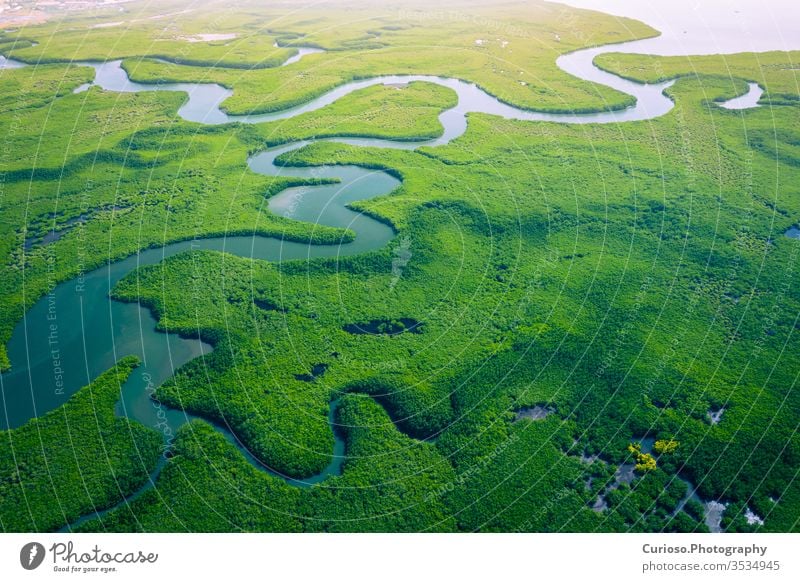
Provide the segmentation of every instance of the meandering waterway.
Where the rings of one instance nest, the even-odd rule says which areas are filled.
[[[183,412],[158,406],[151,399],[153,389],[171,377],[178,367],[209,352],[212,347],[198,340],[157,332],[152,314],[138,305],[111,301],[108,295],[121,278],[143,265],[154,264],[180,252],[208,248],[258,260],[279,261],[360,254],[383,247],[395,236],[389,226],[348,208],[350,202],[388,194],[400,184],[397,179],[384,172],[352,166],[324,166],[312,168],[285,168],[275,163],[276,157],[311,143],[302,140],[258,153],[248,160],[249,167],[258,174],[340,179],[340,183],[288,189],[269,200],[269,210],[286,218],[353,230],[355,240],[334,245],[314,245],[258,236],[236,236],[179,242],[143,251],[56,286],[52,292],[37,302],[17,325],[7,348],[13,368],[0,376],[5,411],[0,420],[0,428],[15,427],[64,403],[69,397],[125,355],[136,354],[143,362],[123,387],[118,412],[170,435],[191,417]],[[592,61],[599,53],[616,51],[643,41],[580,50],[558,58],[561,69],[582,79],[607,85],[636,97],[635,105],[623,110],[581,115],[526,111],[501,102],[474,84],[462,80],[425,75],[388,75],[347,83],[297,107],[266,114],[231,116],[221,109],[221,103],[233,93],[220,85],[187,83],[147,84],[132,82],[118,60],[101,63],[83,63],[96,69],[94,82],[78,88],[84,91],[94,84],[107,91],[182,91],[189,96],[177,113],[184,119],[205,124],[254,123],[286,119],[324,107],[353,92],[374,85],[424,81],[448,87],[456,93],[459,103],[439,116],[444,133],[436,139],[415,142],[374,139],[337,138],[332,140],[362,146],[408,149],[446,144],[466,132],[468,112],[480,112],[518,120],[581,124],[630,122],[652,119],[667,113],[674,105],[663,92],[673,81],[649,85],[635,83],[596,68]],[[286,479],[295,486],[315,483],[340,472],[344,456],[343,443],[337,435],[336,448],[325,471],[305,481]],[[750,92],[732,106],[755,106]],[[2,57],[0,69],[25,65]],[[261,466],[238,441],[237,445],[254,464]],[[318,49],[309,49],[288,60],[293,62]],[[233,443],[237,439],[223,427],[219,427]],[[333,427],[333,403],[329,420]]]
[[[165,414],[172,431],[187,419],[183,412],[155,410],[146,389],[148,384],[160,385],[178,367],[212,349],[201,342],[155,331],[155,323],[147,310],[108,299],[109,292],[123,276],[141,266],[156,263],[171,255],[194,249],[222,250],[236,255],[274,261],[363,253],[383,246],[394,236],[391,227],[346,207],[350,202],[387,194],[400,184],[396,179],[383,172],[354,167],[330,166],[286,169],[273,163],[276,157],[309,144],[305,140],[264,151],[248,159],[249,168],[261,174],[340,179],[339,184],[289,189],[270,199],[269,209],[285,217],[327,226],[349,228],[356,233],[355,241],[337,245],[312,245],[256,236],[239,236],[179,242],[144,251],[60,285],[34,305],[15,329],[7,349],[13,368],[1,377],[6,406],[4,418],[0,419],[0,428],[15,427],[64,403],[69,396],[96,377],[123,355],[137,354],[144,364],[124,387],[121,412],[150,426],[163,425]],[[119,60],[102,63],[82,63],[96,69],[93,84],[107,91],[127,92],[148,91],[182,91],[188,96],[178,113],[185,120],[210,124],[237,122],[256,123],[286,119],[325,107],[348,94],[373,85],[425,81],[448,87],[458,95],[458,105],[441,113],[442,136],[420,142],[338,138],[334,141],[364,146],[409,149],[446,144],[466,132],[468,112],[483,112],[511,119],[573,123],[610,123],[648,119],[668,112],[673,103],[661,92],[669,83],[645,86],[620,79],[616,86],[637,96],[636,105],[625,110],[583,115],[544,113],[524,110],[502,103],[475,85],[461,80],[423,75],[389,75],[347,83],[297,107],[266,114],[239,116],[228,115],[219,106],[233,92],[219,85],[186,83],[146,84],[131,81]],[[589,49],[583,58],[591,60],[598,49]],[[579,61],[580,52],[570,55],[571,62]],[[16,61],[6,61],[11,66],[20,66]]]

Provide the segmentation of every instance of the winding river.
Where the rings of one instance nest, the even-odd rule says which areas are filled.
[[[180,242],[146,250],[56,286],[53,291],[35,304],[15,328],[7,349],[13,368],[0,376],[5,412],[0,419],[0,429],[18,426],[63,404],[71,395],[113,365],[120,357],[135,354],[144,362],[124,384],[118,412],[163,432],[167,438],[192,416],[181,411],[167,409],[150,399],[153,389],[171,377],[176,368],[211,351],[212,347],[198,340],[157,332],[151,312],[136,305],[109,300],[109,292],[121,278],[143,265],[151,265],[177,253],[198,249],[212,249],[259,260],[276,261],[350,255],[381,249],[395,236],[391,227],[348,208],[350,202],[388,194],[399,185],[398,180],[384,172],[352,166],[323,166],[311,168],[287,168],[290,176],[339,179],[341,183],[288,189],[269,200],[269,210],[287,218],[353,230],[356,240],[336,245],[313,245],[257,236],[236,236]],[[320,109],[353,92],[374,85],[425,81],[453,89],[459,104],[438,116],[444,130],[439,138],[419,142],[338,138],[331,140],[362,146],[409,149],[446,144],[466,132],[466,113],[480,112],[518,120],[570,123],[614,123],[652,119],[668,112],[674,104],[663,92],[673,81],[650,85],[638,84],[597,69],[591,62],[597,54],[619,50],[622,44],[575,51],[558,59],[561,69],[580,78],[607,85],[636,97],[636,104],[624,110],[582,115],[546,113],[523,110],[501,102],[470,82],[428,75],[389,75],[347,83],[299,106],[272,113],[241,116],[227,115],[219,106],[232,92],[217,84],[145,84],[132,82],[118,60],[101,63],[81,63],[95,68],[95,81],[79,90],[95,85],[109,91],[183,91],[189,96],[177,113],[184,119],[205,124],[256,123],[285,119]],[[275,163],[276,156],[300,149],[311,141],[301,141],[266,150],[251,157],[247,163],[254,172],[269,176],[282,176],[287,169]],[[305,486],[339,473],[344,456],[343,443],[337,435],[335,451],[327,468],[319,475],[300,481],[284,477],[291,484]],[[266,469],[224,427],[218,427],[253,463]],[[0,63],[2,69],[24,65],[4,57]],[[298,53],[294,60],[317,50]],[[333,427],[333,402],[329,420]]]
[[[350,202],[387,194],[400,184],[395,178],[383,172],[354,167],[324,166],[312,168],[290,168],[291,176],[339,179],[339,184],[308,187],[288,189],[269,200],[269,210],[284,217],[353,230],[356,234],[355,241],[336,245],[312,245],[256,236],[239,236],[179,242],[144,251],[86,274],[82,279],[63,283],[33,306],[14,330],[8,348],[13,369],[0,377],[6,404],[5,418],[0,419],[0,428],[15,427],[62,404],[69,396],[125,355],[138,354],[144,363],[122,391],[121,412],[150,426],[163,423],[165,414],[173,431],[187,418],[182,412],[155,409],[145,388],[162,383],[178,367],[212,349],[201,342],[155,331],[151,314],[137,306],[109,300],[108,295],[116,282],[137,267],[157,263],[169,256],[192,249],[222,250],[236,255],[272,261],[358,254],[383,247],[393,236],[391,227],[346,207]],[[577,115],[527,111],[502,103],[472,83],[461,80],[424,75],[392,75],[346,83],[300,106],[272,113],[240,116],[227,115],[219,106],[232,92],[218,84],[144,84],[131,81],[118,60],[101,63],[81,63],[95,68],[94,84],[107,91],[127,92],[148,91],[182,91],[188,96],[178,113],[185,120],[208,124],[255,123],[285,119],[322,108],[355,91],[378,84],[402,84],[414,81],[430,82],[450,88],[458,95],[458,105],[441,113],[439,119],[444,130],[440,137],[419,142],[336,138],[332,140],[360,146],[408,149],[446,144],[466,132],[466,113],[481,112],[512,119],[572,123],[609,123],[649,119],[667,113],[674,104],[662,92],[671,82],[643,86],[617,77],[614,86],[636,96],[636,105],[620,111]],[[276,157],[308,145],[306,140],[266,150],[249,158],[248,165],[255,172],[270,176],[284,175],[285,169],[275,163]],[[567,63],[581,64],[581,58],[592,60],[598,49],[567,54]],[[55,318],[58,329],[53,333],[48,315]],[[64,365],[54,366],[53,349],[58,350],[56,361]],[[8,66],[21,66],[16,61],[7,60]]]

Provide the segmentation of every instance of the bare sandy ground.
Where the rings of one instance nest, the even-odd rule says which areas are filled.
[[[107,9],[130,2],[130,0],[0,0],[0,29],[18,28],[38,24],[70,14],[99,9]],[[124,22],[112,22],[95,25],[99,27],[114,26],[124,24]]]
[[[207,34],[197,34],[189,36],[182,36],[178,37],[178,40],[183,40],[191,43],[219,41],[224,40],[231,40],[236,38],[238,34],[232,33],[211,33]]]

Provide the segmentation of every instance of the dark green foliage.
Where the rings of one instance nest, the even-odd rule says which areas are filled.
[[[158,480],[157,487],[129,505],[83,526],[84,531],[350,531],[354,530],[391,532],[453,529],[453,522],[435,491],[436,487],[453,479],[452,469],[432,445],[416,441],[399,433],[379,406],[368,397],[349,394],[343,398],[337,410],[336,422],[345,436],[348,456],[342,477],[330,477],[323,485],[301,490],[248,464],[237,450],[209,425],[198,421],[185,425],[179,432],[174,455]]]
[[[705,531],[704,507],[689,495],[688,480],[702,499],[727,503],[722,527],[749,532],[748,509],[763,517],[767,531],[796,531],[800,514],[798,415],[798,243],[782,233],[800,219],[799,104],[790,98],[747,112],[724,111],[716,102],[740,92],[750,72],[736,59],[742,78],[722,78],[719,71],[682,77],[669,91],[677,106],[666,116],[643,123],[576,126],[511,121],[471,114],[467,134],[446,146],[407,152],[320,142],[291,154],[291,165],[351,164],[387,171],[404,182],[394,193],[352,206],[395,227],[398,236],[387,248],[367,254],[277,265],[211,252],[185,253],[133,273],[116,286],[115,297],[151,307],[163,331],[200,334],[216,348],[210,356],[191,362],[157,390],[159,401],[228,428],[256,459],[251,463],[208,421],[184,425],[155,489],[82,528],[121,531]],[[276,142],[332,132],[409,137],[402,127],[362,118],[330,128],[322,111],[275,134],[276,126],[203,128],[174,120],[177,95],[110,96],[90,90],[84,118],[69,118],[77,97],[66,95],[54,102],[49,123],[37,107],[24,115],[39,130],[18,136],[19,152],[6,161],[10,206],[3,209],[9,236],[0,238],[9,276],[3,280],[2,332],[6,338],[30,298],[47,290],[47,256],[38,242],[22,257],[19,246],[86,213],[90,256],[114,258],[165,240],[253,231],[327,243],[349,235],[261,213],[264,199],[299,181],[266,179],[244,170],[244,159],[272,138]],[[618,470],[634,461],[627,447],[645,436],[681,442],[675,452],[655,456],[658,467],[625,483]],[[311,478],[329,467],[337,433],[346,440],[344,469],[312,487],[293,487],[258,464],[294,478]],[[69,232],[50,246],[59,252],[58,280],[74,275],[75,238]],[[318,78],[277,99],[298,101],[339,81]],[[43,132],[53,139],[53,153],[33,165],[27,153]],[[88,129],[73,146],[57,140],[66,119]],[[554,412],[543,419],[513,421],[515,409],[544,405]],[[2,524],[8,529],[51,528],[63,523],[45,507],[46,524]],[[418,85],[402,97],[403,109],[425,105],[408,97],[429,94]],[[784,76],[766,80],[770,94],[785,94]],[[382,90],[361,95],[368,104],[390,100]],[[260,89],[268,71],[242,80]],[[49,191],[59,181],[61,206],[55,209]],[[156,74],[164,69],[147,62],[139,74]],[[426,122],[419,135],[435,134],[439,127]],[[722,409],[721,421],[713,425],[706,413]],[[254,105],[245,90],[237,106]],[[338,400],[333,429],[327,414]],[[105,481],[103,504],[114,502]],[[40,473],[35,487],[52,487]],[[175,66],[175,75],[201,74]],[[28,295],[20,294],[23,266]],[[435,91],[440,108],[449,95]]]
[[[295,154],[292,163],[352,163],[396,170],[404,185],[388,198],[365,201],[358,206],[386,216],[400,231],[390,247],[370,255],[273,266],[209,253],[171,259],[119,284],[119,296],[155,301],[159,317],[173,329],[189,328],[199,317],[211,328],[225,328],[224,339],[207,363],[192,363],[159,391],[165,401],[229,425],[264,463],[290,475],[311,476],[326,466],[334,439],[326,421],[330,401],[343,393],[369,394],[404,434],[429,441],[454,470],[456,479],[436,484],[431,500],[442,500],[460,530],[655,531],[705,531],[703,509],[684,499],[688,489],[678,474],[697,486],[701,498],[749,505],[775,527],[795,528],[789,517],[798,513],[793,475],[797,468],[795,361],[788,355],[798,350],[793,324],[800,297],[784,268],[794,260],[795,242],[773,233],[792,224],[800,209],[790,182],[779,194],[767,195],[774,177],[758,149],[747,163],[748,143],[736,121],[701,101],[724,89],[714,77],[702,83],[685,79],[673,86],[677,112],[644,126],[625,125],[627,149],[614,145],[615,127],[580,128],[509,122],[472,115],[469,132],[455,144],[418,153],[369,149],[320,143]],[[614,485],[615,468],[632,460],[627,445],[644,435],[681,442],[673,453],[657,455],[657,468],[629,484]],[[779,115],[785,127],[797,125],[794,109],[748,112],[747,129],[758,135]],[[185,302],[160,290],[182,286],[200,271],[203,301]],[[515,409],[544,403],[556,412],[543,420],[511,422]],[[412,255],[401,276],[392,284],[392,262],[402,241]],[[374,479],[406,479],[414,471],[395,465]],[[752,169],[753,195],[740,189],[742,163]],[[486,179],[488,160],[503,167],[503,182]],[[726,410],[719,425],[710,425],[705,412],[723,406]],[[605,153],[597,159],[586,144],[586,131]],[[251,297],[268,298],[271,309],[253,310]],[[324,375],[305,382],[314,365],[327,365]],[[425,321],[421,333],[404,333],[410,321]],[[602,493],[609,508],[598,513],[590,508]],[[723,524],[744,528],[732,508]],[[577,459],[581,452],[601,458],[588,466]],[[706,193],[722,189],[726,197],[722,206]],[[597,204],[598,175],[605,190],[605,204]],[[750,208],[745,225],[736,209],[740,205]],[[762,355],[756,362],[747,357],[755,345]],[[513,149],[496,135],[514,135]],[[349,529],[370,529],[366,518]],[[568,168],[550,164],[557,155]],[[773,207],[761,202],[777,195]],[[341,480],[354,466],[347,462]]]
[[[155,467],[162,447],[161,435],[133,421],[115,416],[114,409],[120,393],[120,387],[138,363],[134,357],[123,359],[113,368],[79,391],[63,406],[19,428],[0,432],[0,527],[3,531],[40,532],[56,530],[85,514],[112,506],[144,484]]]

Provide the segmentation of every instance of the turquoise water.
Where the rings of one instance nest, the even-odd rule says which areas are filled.
[[[299,260],[358,254],[381,248],[394,237],[391,227],[346,207],[349,202],[389,194],[400,182],[384,172],[349,166],[330,166],[285,169],[274,164],[276,156],[308,145],[305,141],[282,146],[256,154],[247,161],[251,170],[261,174],[340,179],[338,184],[288,189],[269,200],[269,209],[280,216],[322,225],[348,228],[356,233],[355,241],[336,245],[313,245],[257,236],[238,236],[179,242],[144,251],[62,284],[34,305],[16,327],[8,346],[12,369],[0,377],[0,387],[5,408],[0,418],[0,428],[15,427],[64,403],[70,396],[124,356],[136,354],[143,362],[123,387],[119,412],[163,432],[168,439],[190,416],[181,411],[166,409],[150,399],[153,390],[185,363],[210,352],[212,348],[198,339],[157,332],[151,312],[139,306],[110,300],[109,293],[120,279],[140,266],[158,263],[169,256],[202,248],[270,261]],[[655,118],[668,112],[674,104],[662,92],[671,82],[643,86],[601,71],[592,65],[594,55],[619,48],[611,46],[581,50],[559,58],[558,65],[571,74],[611,86],[637,97],[636,105],[624,110],[584,115],[545,113],[523,110],[500,102],[475,85],[462,80],[420,75],[389,75],[348,83],[302,105],[274,113],[230,117],[219,106],[232,92],[216,84],[144,84],[131,82],[119,61],[86,64],[96,69],[95,84],[108,91],[183,91],[188,99],[178,112],[183,119],[210,124],[234,122],[255,123],[285,119],[324,107],[348,94],[371,85],[427,81],[455,90],[459,103],[439,116],[444,130],[441,137],[416,143],[376,139],[336,139],[332,141],[364,146],[405,149],[446,144],[466,131],[468,112],[481,112],[512,119],[569,123],[614,123]],[[294,484],[314,483],[340,471],[344,456],[343,443],[337,436],[334,454],[326,471],[303,482],[288,480]],[[0,66],[16,67],[24,64],[4,59]],[[237,438],[223,427],[219,427],[233,443]],[[254,465],[259,462],[237,443]],[[330,420],[333,426],[333,403]]]

